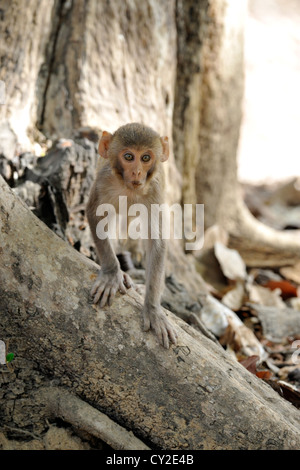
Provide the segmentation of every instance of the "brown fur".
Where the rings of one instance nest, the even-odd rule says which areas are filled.
[[[99,143],[99,152],[101,156],[97,168],[97,173],[87,206],[87,216],[101,265],[98,277],[91,291],[94,296],[94,303],[100,302],[100,307],[110,302],[118,289],[124,294],[127,288],[133,286],[129,276],[120,271],[119,263],[108,239],[101,240],[97,237],[96,230],[98,219],[96,212],[98,205],[105,203],[111,203],[117,210],[119,196],[127,196],[129,205],[138,202],[143,203],[147,206],[149,215],[151,204],[161,204],[164,200],[164,173],[161,165],[169,156],[168,138],[162,138],[152,129],[142,124],[132,123],[121,127],[112,135],[104,131]],[[164,277],[165,242],[160,239],[148,240],[148,257],[146,281],[146,293],[143,311],[144,329],[154,328],[160,342],[167,348],[170,340],[176,344],[176,332],[160,308],[160,300]],[[125,153],[131,153],[134,158],[130,162],[124,158]],[[146,154],[150,154],[150,160],[145,162],[142,158]]]

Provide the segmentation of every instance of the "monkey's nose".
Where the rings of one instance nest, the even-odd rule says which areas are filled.
[[[132,176],[137,178],[140,177],[141,173],[141,170],[139,169],[135,170],[132,171]]]

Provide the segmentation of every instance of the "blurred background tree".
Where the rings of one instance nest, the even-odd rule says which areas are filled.
[[[6,85],[6,101],[0,108],[0,151],[8,160],[29,149],[37,149],[58,138],[71,138],[76,130],[88,127],[95,129],[112,131],[128,121],[140,121],[171,137],[172,154],[168,172],[169,181],[168,190],[169,200],[185,203],[205,203],[205,228],[217,226],[224,230],[230,246],[238,248],[247,263],[266,265],[280,264],[299,255],[299,239],[293,234],[279,233],[257,222],[245,207],[237,178],[237,158],[242,117],[244,86],[244,30],[247,7],[247,0],[181,0],[109,1],[31,0],[27,2],[3,0],[1,4],[0,34],[2,39],[0,53],[1,61],[0,78]],[[243,149],[248,147],[243,138]]]

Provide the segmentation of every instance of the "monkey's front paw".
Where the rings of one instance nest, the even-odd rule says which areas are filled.
[[[97,303],[100,299],[100,308],[104,307],[106,304],[111,305],[113,297],[114,297],[117,291],[119,291],[123,294],[125,294],[127,289],[128,289],[134,285],[129,275],[119,270],[117,271],[105,273],[104,271],[100,270],[98,274],[97,278],[91,290],[91,294],[94,298],[93,303]]]
[[[155,332],[161,345],[168,349],[169,347],[169,339],[173,344],[177,344],[177,333],[174,327],[169,321],[166,316],[159,307],[144,307],[142,314],[143,314],[144,326],[144,331],[148,331],[151,327]]]

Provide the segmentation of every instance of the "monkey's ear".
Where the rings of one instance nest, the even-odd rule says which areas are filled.
[[[111,140],[112,136],[113,135],[106,131],[103,131],[100,141],[99,140],[98,153],[104,158],[108,158],[108,150]]]
[[[167,136],[160,138],[163,150],[162,154],[161,159],[162,162],[166,161],[169,157],[169,141]]]

